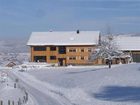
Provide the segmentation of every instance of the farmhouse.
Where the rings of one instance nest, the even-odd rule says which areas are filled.
[[[32,33],[27,44],[29,47],[30,45],[31,53],[31,62],[42,62],[53,63],[57,63],[62,66],[67,65],[83,65],[92,64],[96,64],[103,63],[98,60],[90,62],[89,61],[89,57],[92,51],[93,52],[94,52],[99,43],[100,39],[100,32],[98,31],[82,31],[76,30],[78,31],[67,31],[49,32],[32,32]]]
[[[129,53],[132,57],[133,62],[140,62],[140,37],[139,36],[125,35],[119,35],[118,37],[117,35],[115,39],[116,43],[117,47],[118,45],[119,50],[120,50],[126,53]]]

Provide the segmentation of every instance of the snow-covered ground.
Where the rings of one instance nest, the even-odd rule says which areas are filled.
[[[18,105],[21,103],[23,105],[34,105],[34,102],[31,101],[33,101],[24,88],[22,87],[17,83],[10,78],[9,77],[7,73],[3,71],[0,71],[0,102],[1,100],[3,104],[1,105],[9,105],[8,103],[10,102],[10,105]]]
[[[14,77],[19,78],[21,82],[32,96],[36,99],[37,102],[36,105],[139,105],[140,101],[140,64],[128,64],[119,66],[121,65],[116,66],[111,69],[109,69],[105,67],[98,68],[84,67],[77,67],[79,68],[73,67],[48,67],[48,69],[43,69],[31,70],[26,72],[12,71],[11,75],[12,74],[14,74]]]

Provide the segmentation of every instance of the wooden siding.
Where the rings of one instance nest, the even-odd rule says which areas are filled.
[[[59,54],[58,50],[59,48],[59,46],[56,46],[56,51],[50,51],[50,47],[52,46],[46,46],[46,51],[34,51],[34,46],[31,46],[31,61],[34,62],[35,60],[34,61],[34,56],[46,56],[46,62],[51,63],[59,63],[59,58],[63,58],[67,61],[65,61],[66,65],[71,65],[69,64],[78,65],[95,64],[101,64],[101,61],[97,60],[93,62],[89,62],[89,60],[88,60],[91,53],[90,51],[89,53],[89,49],[95,50],[94,49],[97,47],[95,46],[65,46],[66,48],[66,54]],[[56,56],[56,60],[52,60],[51,61],[50,56]],[[75,52],[70,52],[70,49],[74,49],[77,51]],[[69,59],[72,57],[76,57],[76,59],[74,60]],[[81,52],[82,49],[84,49],[84,52]],[[84,57],[84,59],[81,59],[81,57]]]

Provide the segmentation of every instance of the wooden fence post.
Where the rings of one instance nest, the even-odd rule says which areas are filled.
[[[15,82],[14,84],[14,88],[16,88],[17,87]]]
[[[1,99],[0,104],[1,105],[3,105],[3,101]]]
[[[26,96],[26,103],[28,100],[28,94],[29,93],[25,92]]]
[[[10,100],[8,100],[8,105],[10,105]]]
[[[26,104],[26,96],[24,96],[23,99]]]
[[[21,99],[19,97],[18,105],[21,105]]]
[[[12,105],[15,105],[14,102],[15,101],[12,101]]]
[[[24,95],[23,98],[22,102],[24,105]]]

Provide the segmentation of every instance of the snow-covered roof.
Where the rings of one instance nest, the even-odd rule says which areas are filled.
[[[117,36],[115,37],[116,43],[117,45],[120,50],[129,51],[138,51],[139,50],[140,52],[140,36],[131,36],[127,35],[129,36],[119,35],[121,36]]]
[[[27,44],[27,45],[32,46],[41,45],[39,46],[48,45],[97,45],[99,40],[99,36],[100,32],[98,31],[79,31],[79,33],[78,33],[75,31],[60,31],[56,32],[32,32],[32,33]]]

